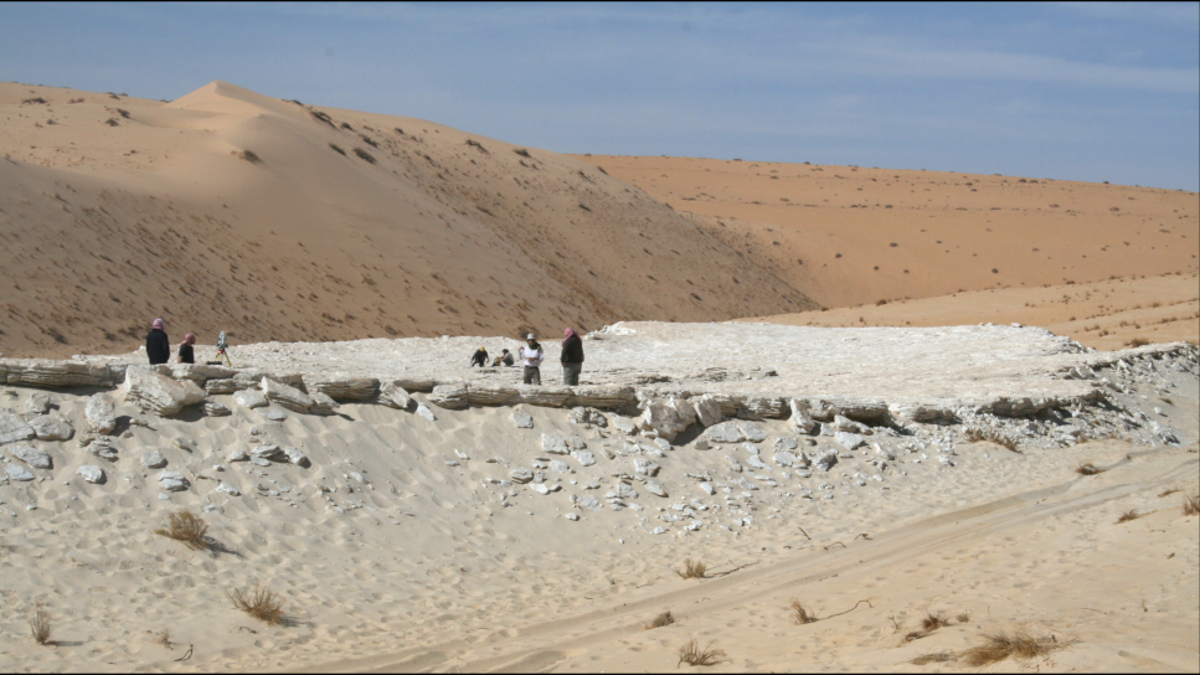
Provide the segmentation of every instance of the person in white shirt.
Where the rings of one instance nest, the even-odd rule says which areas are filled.
[[[527,335],[527,344],[520,349],[520,357],[522,358],[524,366],[524,376],[523,380],[524,384],[534,384],[541,385],[540,376],[540,366],[544,358],[544,351],[539,343],[537,342],[534,334],[531,333]]]

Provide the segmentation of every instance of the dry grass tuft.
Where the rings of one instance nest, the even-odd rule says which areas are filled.
[[[1141,337],[1135,337],[1127,342],[1127,346],[1134,348],[1145,346],[1151,344],[1149,340]]]
[[[697,642],[693,639],[679,649],[679,660],[677,663],[677,669],[681,663],[687,663],[694,666],[699,665],[706,666],[713,665],[721,661],[720,657],[726,656],[725,651],[711,648],[715,641],[711,642],[704,648],[700,648]]]
[[[375,164],[377,160],[371,155],[367,152],[361,148],[355,147],[353,150],[354,154],[360,158],[372,164]]]
[[[174,650],[170,638],[170,633],[168,629],[164,629],[153,633],[153,638],[151,641],[155,644],[165,647],[170,650]]]
[[[1053,636],[1047,637],[1035,638],[1022,631],[1016,631],[1010,635],[1002,631],[995,634],[984,634],[984,644],[966,650],[959,655],[968,666],[978,667],[1004,660],[1011,657],[1026,659],[1047,654],[1061,646]]]
[[[243,150],[243,151],[233,153],[238,157],[253,164],[263,163],[261,159],[257,154],[250,150]]]
[[[36,643],[43,645],[51,644],[50,638],[52,626],[52,617],[45,610],[41,603],[36,603],[34,607],[33,613],[29,620],[30,627],[32,636]]]
[[[262,589],[256,585],[252,591],[246,591],[235,589],[225,592],[236,608],[270,625],[280,625],[284,623],[283,604],[280,598],[268,589]]]
[[[707,568],[704,563],[699,561],[693,562],[690,558],[686,558],[683,570],[676,570],[676,573],[684,579],[699,578],[704,578]]]
[[[1190,495],[1185,495],[1183,503],[1183,516],[1192,516],[1200,514],[1200,494],[1194,494]]]
[[[920,655],[909,662],[916,665],[925,665],[929,663],[942,663],[957,660],[957,656],[950,652],[945,651],[941,652]]]
[[[674,623],[675,619],[670,611],[665,611],[656,616],[650,623],[644,626],[644,629],[651,629],[670,625]]]
[[[968,623],[970,620],[970,614],[965,612],[960,614],[956,615],[956,619],[960,624],[964,623]]]
[[[819,620],[815,613],[802,605],[799,600],[792,598],[790,605],[793,622],[798,625],[802,625],[814,622]]]
[[[968,442],[988,441],[1001,446],[1013,452],[1021,453],[1015,441],[997,430],[989,428],[976,428],[972,427],[965,430],[965,436]]]
[[[169,527],[165,529],[157,529],[154,533],[183,542],[189,548],[195,550],[205,550],[209,545],[206,535],[208,527],[200,516],[185,510],[181,510],[169,514]]]
[[[1130,509],[1120,515],[1116,522],[1117,523],[1122,523],[1132,521],[1142,516],[1134,509]]]
[[[1105,471],[1104,469],[1097,468],[1091,462],[1077,465],[1074,470],[1078,474],[1086,476],[1096,475]]]
[[[928,633],[943,627],[948,627],[950,624],[941,614],[935,615],[928,612],[923,619],[921,624],[923,632]]]

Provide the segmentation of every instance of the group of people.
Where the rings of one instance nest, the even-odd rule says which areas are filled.
[[[146,351],[151,365],[168,363],[170,358],[170,345],[168,337],[165,331],[165,323],[163,319],[157,317],[152,323],[152,329],[146,337]],[[194,351],[193,346],[197,337],[192,333],[187,333],[178,347],[178,363],[194,363]]]
[[[582,340],[573,328],[567,326],[562,346],[560,361],[563,371],[563,385],[577,386],[584,359]],[[526,345],[518,350],[518,357],[523,361],[523,383],[541,385],[540,368],[546,353],[532,332],[526,336]],[[489,355],[482,345],[471,357],[470,367],[476,366],[485,367],[489,361]],[[492,366],[512,366],[516,363],[513,356],[507,349],[503,349],[502,354],[493,361]]]

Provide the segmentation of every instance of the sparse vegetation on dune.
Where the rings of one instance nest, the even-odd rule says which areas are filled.
[[[37,644],[45,645],[51,644],[52,618],[41,603],[36,603],[29,620],[29,624],[32,637]]]
[[[644,626],[646,630],[666,626],[675,623],[675,619],[670,611],[665,611],[656,616],[652,621]]]
[[[691,639],[679,649],[677,667],[684,663],[695,666],[710,666],[720,662],[726,654],[723,650],[714,649],[715,640],[701,648],[695,639]]]
[[[169,514],[169,526],[165,529],[156,529],[154,533],[182,542],[189,548],[195,550],[203,550],[209,548],[209,542],[206,536],[208,527],[201,516],[185,510],[181,510]]]
[[[285,616],[283,612],[283,601],[272,591],[255,585],[253,589],[241,589],[235,588],[226,592],[227,597],[231,600],[236,608],[270,625],[281,625],[285,623]]]
[[[980,667],[1010,658],[1027,659],[1047,654],[1064,646],[1054,636],[1034,637],[1024,631],[1018,630],[1010,633],[1004,631],[983,635],[983,644],[966,650],[959,655],[962,662],[971,667]]]
[[[703,562],[697,561],[693,562],[690,558],[686,558],[683,569],[675,571],[679,576],[685,579],[700,578],[704,578],[707,568]]]

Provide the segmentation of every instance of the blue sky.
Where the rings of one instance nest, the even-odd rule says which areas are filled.
[[[504,141],[566,153],[662,155],[941,170],[1115,183],[1197,191],[1200,187],[1200,3],[870,4],[486,4],[0,3],[0,79],[172,100],[219,78],[270,96],[307,103],[421,118]]]

